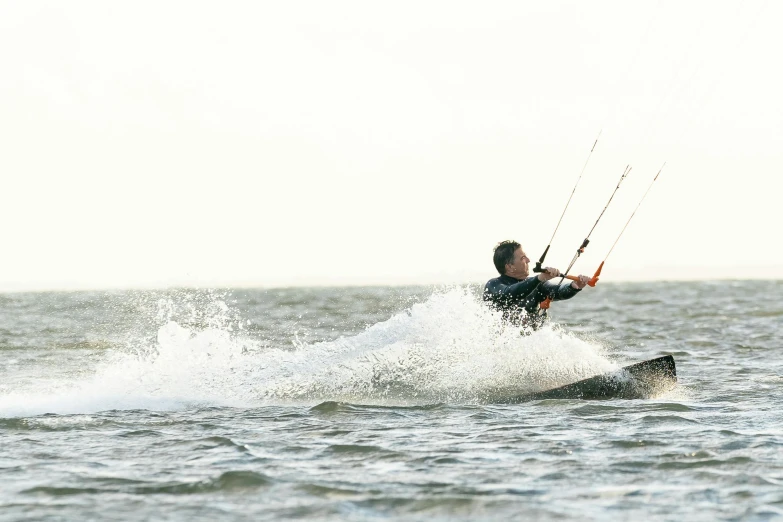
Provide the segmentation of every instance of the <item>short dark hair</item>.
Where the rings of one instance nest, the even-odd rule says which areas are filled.
[[[513,240],[506,240],[497,244],[494,249],[493,261],[496,268],[501,275],[505,275],[505,268],[506,264],[512,264],[514,259],[514,253],[516,249],[522,247],[519,243]]]

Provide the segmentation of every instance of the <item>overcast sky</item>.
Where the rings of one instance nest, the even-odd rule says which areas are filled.
[[[604,257],[663,162],[664,169],[607,262],[603,280],[783,277],[783,242],[779,240],[783,186],[783,74],[781,66],[783,3],[770,1],[546,2],[363,1],[223,2],[0,1],[0,173],[2,177],[0,290],[126,287],[477,282],[493,277],[492,248],[499,239],[516,238],[535,259],[545,248],[597,135],[601,135],[547,258],[548,265],[564,268],[606,203],[627,163],[634,167],[591,237],[591,244],[573,271],[591,274]]]

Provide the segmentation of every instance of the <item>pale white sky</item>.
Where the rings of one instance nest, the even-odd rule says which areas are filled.
[[[783,277],[783,245],[778,236],[783,192],[782,3],[772,1],[528,2],[393,1],[194,2],[0,1],[0,173],[2,177],[0,290],[122,287],[470,282],[493,278],[492,247],[501,239],[516,238],[536,259],[546,246],[596,136],[602,135],[546,261],[563,269],[605,205],[626,163],[634,167],[594,234],[574,272],[593,273],[664,160],[668,164],[607,262],[603,280],[736,277]]]

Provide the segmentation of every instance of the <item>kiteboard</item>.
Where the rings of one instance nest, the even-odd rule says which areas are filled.
[[[616,371],[592,377],[556,388],[539,392],[501,398],[492,402],[503,404],[513,404],[537,400],[556,399],[606,400],[613,399],[643,399],[653,397],[674,387],[677,382],[675,362],[671,354],[624,367]]]

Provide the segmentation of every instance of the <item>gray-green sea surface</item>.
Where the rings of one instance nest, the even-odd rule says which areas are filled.
[[[497,520],[783,520],[783,361],[780,332],[783,321],[783,282],[723,281],[713,282],[603,283],[551,308],[549,325],[526,336],[506,325],[480,301],[478,287],[402,287],[44,293],[0,294],[0,520]],[[679,383],[673,390],[640,400],[545,400],[513,405],[496,405],[494,398],[551,388],[665,354],[675,356]]]

